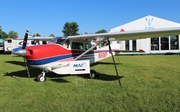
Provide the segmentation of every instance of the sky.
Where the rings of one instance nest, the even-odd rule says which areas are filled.
[[[65,23],[68,22],[76,22],[79,26],[79,31],[78,33],[82,34],[86,32],[89,33],[94,33],[102,29],[104,29],[108,31],[113,28],[127,23],[146,16],[150,15],[165,19],[179,23],[180,23],[180,0],[0,0],[0,25],[3,31],[7,33],[14,31],[18,33],[19,38],[23,37],[26,29],[29,29],[31,34],[39,33],[42,36],[48,36],[53,33],[56,36],[63,36],[62,30]]]

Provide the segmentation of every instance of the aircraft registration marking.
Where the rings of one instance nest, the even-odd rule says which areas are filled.
[[[105,58],[107,56],[107,52],[102,52],[98,54],[98,58]]]

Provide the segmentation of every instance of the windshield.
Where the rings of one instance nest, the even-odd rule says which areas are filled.
[[[65,42],[66,38],[62,37],[54,37],[53,39],[48,42],[49,43],[56,43],[61,45]]]

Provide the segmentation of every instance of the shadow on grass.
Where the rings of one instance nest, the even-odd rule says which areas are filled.
[[[176,53],[168,52],[163,55],[180,55],[180,53]]]
[[[91,66],[95,66],[100,64],[104,65],[102,64],[109,65],[113,65],[115,63],[111,62],[97,62],[92,64],[91,65]],[[122,63],[116,62],[116,65],[120,65]]]
[[[96,72],[98,76],[96,79],[99,80],[109,81],[118,80],[119,77],[120,79],[124,77],[122,76],[117,77],[116,75],[106,74],[104,74]],[[47,77],[51,78],[49,79],[55,82],[69,82],[62,79],[62,78],[66,76],[71,76],[69,75],[58,75],[54,73],[50,72],[48,72],[47,74],[46,72],[46,77]],[[23,78],[27,77],[28,79],[28,75],[26,69],[24,69],[24,70],[12,72],[11,73],[7,72],[3,74],[6,74],[3,76],[11,76],[11,77],[15,76],[20,77],[25,77]],[[30,78],[31,77],[35,77],[43,71],[36,68],[33,68],[29,67]],[[21,66],[25,67],[25,63],[24,62],[16,61],[6,61],[6,63],[8,63]],[[111,62],[98,62],[93,64],[90,66],[94,66],[100,64],[114,64]],[[76,75],[84,78],[89,78],[89,74],[85,74],[87,75]],[[115,63],[118,64],[122,64],[120,63]]]
[[[101,80],[108,81],[112,81],[120,79],[124,77],[125,76],[119,76],[119,77],[116,75],[107,74],[103,74],[98,72],[96,72],[98,76],[96,79]]]
[[[71,83],[69,81],[59,78],[53,78],[49,80],[51,80],[51,81],[59,83]]]
[[[21,66],[25,67],[25,63],[20,61],[6,61],[4,62],[8,63]]]
[[[65,82],[69,82],[64,80],[64,79],[61,78],[66,77],[71,75],[58,75],[54,73],[50,72],[48,72],[47,74],[46,72],[46,77],[50,78],[51,81],[58,82],[62,82],[60,83]],[[4,73],[4,76],[8,76],[12,77],[16,76],[17,77],[29,78],[27,74],[27,71],[26,70],[22,70],[20,71],[10,72],[10,73],[8,72]],[[109,75],[100,73],[97,72],[98,76],[98,77],[94,79],[96,80],[100,80],[109,81],[118,80],[118,77],[113,75]],[[32,71],[32,69],[28,72],[30,72],[30,76],[31,78],[33,77],[35,78],[39,73],[40,75],[41,71],[37,69],[33,69]],[[89,78],[89,74],[84,74],[86,75],[74,75],[72,76],[77,76],[85,78]],[[119,76],[120,79],[124,77],[125,76]]]
[[[46,73],[46,77],[50,78],[50,80],[55,82],[62,83],[67,83],[70,82],[63,79],[62,78],[68,75],[58,75],[51,72],[48,73]],[[18,79],[15,77],[18,77],[29,78],[26,70],[27,69],[19,71],[11,72],[10,73],[8,72],[4,73],[4,76],[9,76],[13,78]],[[30,74],[30,78],[34,78],[33,77],[35,78],[34,81],[36,81],[36,77],[37,75],[41,73],[41,70],[37,69],[31,69],[29,70]]]

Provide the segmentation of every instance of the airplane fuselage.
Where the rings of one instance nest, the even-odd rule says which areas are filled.
[[[70,74],[69,66],[69,62],[75,60],[77,56],[78,56],[87,50],[81,49],[83,50],[77,49],[69,49],[61,45],[57,44],[48,44],[46,45],[42,45],[26,47],[26,59],[29,64],[33,67],[39,68],[43,70],[54,72],[58,74]],[[106,46],[99,49],[93,50],[87,53],[78,59],[79,60],[89,60],[91,64],[106,58],[110,57],[111,55],[109,52],[108,46]],[[117,47],[118,43],[116,46]],[[114,52],[113,54],[115,54]]]

